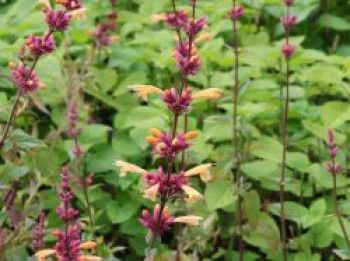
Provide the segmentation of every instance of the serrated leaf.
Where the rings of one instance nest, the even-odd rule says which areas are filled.
[[[212,183],[209,183],[205,192],[205,198],[209,212],[218,209],[222,209],[232,204],[237,200],[237,196],[235,194],[235,190],[231,182],[226,180],[219,180]]]

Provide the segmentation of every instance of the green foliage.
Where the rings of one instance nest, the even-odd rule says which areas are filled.
[[[83,173],[95,172],[95,183],[89,192],[100,248],[98,252],[107,260],[140,260],[144,254],[146,231],[138,221],[142,209],[151,205],[148,200],[142,198],[143,182],[137,175],[121,179],[114,163],[117,158],[153,171],[162,161],[148,154],[149,144],[145,141],[151,127],[170,130],[172,119],[164,104],[151,95],[147,102],[139,100],[127,87],[132,84],[150,84],[166,89],[180,84],[172,53],[175,33],[161,23],[157,24],[151,21],[152,14],[171,11],[171,1],[151,0],[119,0],[118,34],[121,39],[92,57],[91,50],[93,43],[91,33],[110,7],[108,1],[86,0],[88,19],[73,24],[65,39],[59,34],[55,35],[59,47],[55,53],[40,60],[35,71],[47,87],[21,99],[19,116],[5,144],[0,167],[0,192],[4,195],[13,180],[20,180],[21,184],[14,208],[25,217],[19,235],[7,243],[5,252],[0,242],[0,259],[8,261],[25,260],[32,254],[29,247],[31,232],[38,213],[43,209],[48,215],[49,230],[59,226],[55,211],[58,204],[57,187],[61,165],[74,160],[71,149],[74,142],[65,135],[68,102],[74,94],[78,96],[79,124],[83,131],[78,140],[84,152]],[[278,18],[285,12],[280,0],[244,0],[238,1],[246,6],[246,17],[239,22],[240,66],[240,96],[238,110],[243,189],[239,192],[231,174],[236,166],[232,159],[232,125],[233,103],[231,97],[234,78],[234,58],[231,48],[231,24],[226,13],[232,4],[229,0],[198,0],[198,14],[208,17],[209,25],[205,30],[214,38],[199,44],[198,52],[202,60],[202,69],[197,77],[190,77],[190,86],[196,91],[212,87],[224,90],[224,97],[218,101],[194,101],[189,114],[189,129],[198,131],[200,135],[188,152],[186,165],[190,167],[214,161],[213,178],[207,185],[196,179],[196,186],[204,196],[204,200],[185,209],[177,203],[172,203],[178,213],[191,213],[194,209],[204,217],[203,224],[197,228],[184,228],[181,239],[183,247],[183,260],[195,260],[198,256],[210,260],[237,259],[236,245],[232,242],[236,227],[238,195],[243,197],[244,240],[246,244],[246,260],[281,260],[279,183],[281,166],[281,99],[285,95],[283,74],[285,70],[280,51],[283,30]],[[326,8],[319,8],[319,0],[298,0],[292,11],[298,15],[297,29],[292,34],[291,42],[301,45],[291,63],[290,123],[286,179],[286,210],[288,226],[290,260],[297,261],[335,260],[333,253],[342,260],[349,260],[350,256],[342,231],[334,214],[331,198],[332,178],[322,165],[328,158],[325,142],[328,128],[335,128],[335,138],[339,147],[339,163],[345,168],[344,172],[336,177],[340,206],[346,228],[350,233],[349,212],[349,166],[350,76],[349,1],[329,1]],[[7,62],[18,61],[16,54],[27,35],[46,31],[42,12],[38,6],[29,0],[0,1],[0,122],[6,124],[15,95]],[[157,251],[165,261],[177,240],[177,229],[166,236]],[[81,220],[85,225],[89,215],[84,212],[84,196],[82,190],[76,187],[77,194],[76,206],[82,211]],[[188,1],[177,1],[180,7],[188,8]],[[89,227],[84,227],[83,238],[89,238]],[[52,246],[53,237],[47,236],[47,245]],[[184,122],[180,117],[179,128],[183,130]],[[4,221],[6,216],[0,216],[0,224]]]

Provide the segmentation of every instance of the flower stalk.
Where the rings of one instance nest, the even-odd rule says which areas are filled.
[[[338,164],[336,162],[336,158],[338,154],[338,150],[333,131],[329,129],[328,134],[328,138],[327,142],[328,148],[328,152],[331,159],[331,161],[326,163],[325,166],[327,170],[332,176],[332,196],[334,208],[334,211],[339,223],[341,229],[345,240],[349,249],[350,249],[350,240],[348,235],[343,221],[341,215],[341,213],[338,206],[337,197],[337,187],[336,178],[338,174],[342,172],[342,167]]]
[[[285,87],[284,102],[282,120],[282,147],[283,145],[282,154],[281,174],[280,185],[280,204],[281,208],[280,223],[282,242],[282,255],[283,261],[287,261],[288,257],[287,240],[286,222],[285,203],[285,187],[286,165],[288,145],[288,127],[289,105],[290,81],[290,60],[294,53],[297,46],[290,44],[290,33],[292,28],[296,22],[296,17],[290,14],[290,8],[293,4],[293,0],[284,0],[286,7],[287,11],[286,15],[281,20],[285,30],[286,40],[285,44],[282,47],[282,54],[283,54],[286,66],[285,83]]]
[[[72,152],[75,157],[76,161],[75,160],[76,165],[77,179],[77,183],[78,187],[82,188],[85,203],[89,219],[90,234],[94,237],[94,223],[93,219],[92,208],[89,197],[88,190],[89,186],[93,183],[93,175],[90,174],[89,176],[85,177],[82,172],[81,168],[83,156],[83,152],[79,144],[78,139],[79,135],[82,133],[82,129],[78,127],[78,123],[77,123],[79,116],[78,114],[77,103],[73,98],[68,107],[67,126],[67,135],[73,140],[74,144],[73,149],[72,147]]]
[[[191,226],[197,226],[202,218],[193,215],[177,217],[171,215],[167,205],[168,202],[179,198],[188,202],[195,202],[204,198],[201,194],[193,188],[189,186],[191,176],[199,176],[203,182],[210,180],[210,175],[209,170],[213,164],[204,164],[185,171],[185,158],[184,153],[191,145],[191,141],[195,139],[199,134],[195,131],[187,131],[187,126],[184,131],[178,131],[178,125],[180,117],[187,113],[193,99],[204,99],[215,100],[220,98],[223,94],[217,89],[213,88],[193,93],[192,89],[188,87],[188,77],[191,75],[196,75],[201,66],[201,62],[197,54],[195,39],[206,24],[205,18],[196,19],[196,1],[191,1],[192,10],[190,19],[185,10],[177,10],[175,1],[173,1],[173,13],[161,14],[156,14],[151,18],[156,22],[163,21],[176,30],[179,40],[175,50],[174,56],[181,74],[182,81],[181,88],[177,89],[173,88],[164,91],[152,85],[134,85],[130,86],[133,91],[137,92],[139,97],[146,101],[148,95],[159,95],[162,100],[173,115],[172,125],[169,132],[165,132],[154,128],[150,130],[151,136],[145,140],[153,147],[152,153],[158,157],[163,158],[166,162],[165,166],[160,166],[157,172],[150,172],[129,163],[119,160],[116,161],[116,165],[120,168],[120,176],[124,176],[129,172],[137,173],[143,177],[145,184],[144,197],[153,201],[158,201],[153,211],[152,215],[149,210],[144,210],[140,219],[141,224],[148,229],[149,233],[146,239],[148,245],[145,260],[154,260],[156,252],[155,247],[157,243],[168,229],[169,231],[174,223],[185,224]],[[178,157],[181,163],[179,170],[175,173],[173,173],[176,168],[176,164]]]
[[[48,26],[48,32],[41,37],[32,35],[28,36],[18,55],[21,62],[17,65],[11,61],[9,65],[12,70],[12,78],[17,88],[17,94],[11,109],[10,116],[4,129],[2,137],[0,141],[0,150],[4,145],[10,129],[17,116],[17,109],[19,104],[20,98],[24,95],[34,91],[39,87],[43,89],[46,88],[44,84],[40,82],[35,71],[36,66],[40,58],[55,51],[56,46],[53,33],[57,31],[63,32],[67,30],[74,13],[78,12],[82,7],[81,3],[77,0],[73,1],[62,1],[58,0],[55,2],[64,6],[63,10],[54,11],[48,1],[38,1],[44,6],[45,21]],[[31,58],[32,60],[31,66],[25,65],[25,58]]]
[[[244,14],[244,7],[237,4],[237,0],[232,0],[232,7],[228,13],[230,18],[232,22],[232,40],[234,56],[234,88],[232,89],[233,111],[233,132],[232,134],[233,138],[232,142],[233,148],[233,161],[235,165],[235,179],[239,193],[238,197],[237,208],[237,230],[236,232],[238,244],[238,261],[244,261],[244,253],[243,230],[242,205],[243,199],[241,194],[242,192],[242,180],[240,170],[240,166],[241,162],[239,150],[239,143],[238,116],[238,112],[239,90],[239,60],[238,41],[238,37],[237,22]]]

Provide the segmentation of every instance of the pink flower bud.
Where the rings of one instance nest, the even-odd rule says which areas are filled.
[[[296,23],[297,21],[297,17],[294,15],[286,15],[285,17],[281,18],[281,21],[286,31],[289,32]]]
[[[285,58],[288,59],[293,56],[294,53],[296,49],[296,46],[292,44],[284,44],[282,48],[282,52]]]
[[[239,19],[244,16],[244,6],[236,6],[235,8],[231,8],[231,9],[228,13],[229,15],[231,20],[234,21],[235,21]]]
[[[294,0],[284,0],[285,5],[290,6],[292,6],[294,2]]]

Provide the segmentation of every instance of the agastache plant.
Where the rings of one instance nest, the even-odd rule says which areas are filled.
[[[180,169],[174,172],[175,168],[175,164],[179,156],[192,145],[192,141],[199,135],[194,131],[178,131],[178,127],[179,117],[188,112],[193,99],[219,99],[222,95],[222,91],[215,88],[193,93],[192,89],[188,87],[188,79],[190,75],[196,75],[201,67],[201,62],[197,52],[195,39],[207,23],[205,18],[196,19],[196,1],[191,1],[192,15],[190,18],[185,10],[176,10],[175,0],[173,3],[173,11],[165,14],[158,14],[153,16],[153,21],[163,21],[176,30],[177,33],[178,43],[175,48],[174,57],[181,74],[182,85],[177,89],[173,88],[164,91],[152,85],[134,85],[129,87],[133,90],[137,92],[139,97],[146,100],[148,96],[152,94],[159,95],[162,100],[173,115],[172,127],[170,131],[164,131],[154,128],[150,130],[151,135],[146,140],[151,145],[153,154],[157,157],[163,158],[166,162],[165,166],[159,166],[156,172],[147,171],[139,167],[121,160],[116,160],[116,166],[120,167],[120,176],[124,176],[129,172],[141,175],[145,184],[144,197],[153,201],[157,201],[153,211],[143,210],[140,220],[141,224],[148,229],[149,233],[146,239],[148,243],[148,247],[146,250],[146,260],[153,260],[155,255],[154,248],[157,242],[166,232],[170,230],[174,223],[183,223],[192,226],[196,226],[202,218],[194,215],[176,217],[170,213],[167,203],[175,200],[179,198],[183,198],[188,202],[195,202],[204,198],[199,192],[190,186],[190,181],[189,177],[199,175],[203,182],[210,180],[210,169],[212,165],[211,163],[198,166],[186,171],[184,168],[184,164],[180,164]]]
[[[234,57],[234,87],[232,91],[233,107],[233,149],[234,147],[233,161],[235,165],[235,179],[239,193],[241,193],[242,189],[242,183],[240,171],[240,166],[241,162],[239,150],[239,137],[238,122],[239,82],[239,60],[238,39],[238,35],[237,22],[244,14],[244,6],[238,5],[236,0],[232,0],[232,7],[229,11],[228,14],[232,22],[233,27],[232,30],[232,37]],[[238,260],[241,261],[243,260],[244,245],[242,233],[243,233],[242,203],[243,199],[241,194],[238,195],[237,210],[237,227],[238,249]]]
[[[280,184],[280,199],[281,213],[280,220],[282,243],[282,255],[283,261],[287,261],[288,257],[287,240],[286,222],[285,203],[285,180],[286,164],[288,145],[288,127],[289,105],[290,81],[290,60],[296,50],[296,46],[290,43],[290,38],[291,30],[296,22],[296,16],[292,15],[290,9],[293,4],[293,0],[283,0],[287,11],[285,16],[281,19],[285,32],[285,42],[282,47],[281,51],[283,55],[286,64],[284,102],[282,120],[282,143],[283,147],[282,154],[281,175]]]
[[[92,34],[94,41],[94,48],[96,48],[98,52],[98,58],[100,59],[101,50],[109,46],[114,42],[118,41],[120,37],[113,35],[112,35],[117,29],[117,24],[116,22],[118,18],[118,13],[117,8],[118,0],[110,0],[111,8],[112,9],[110,13],[106,14],[102,19],[102,21],[98,24],[96,28]]]
[[[85,202],[84,202],[88,213],[89,219],[89,224],[91,236],[94,236],[94,227],[93,214],[88,191],[89,188],[92,184],[94,175],[90,172],[86,177],[82,170],[83,153],[82,149],[79,144],[78,137],[82,133],[82,129],[78,125],[78,119],[79,117],[77,103],[74,96],[69,103],[68,107],[67,120],[67,129],[66,134],[73,140],[74,144],[72,148],[72,153],[75,158],[77,177],[76,181],[79,188],[82,188]]]
[[[337,175],[341,173],[342,171],[342,167],[336,161],[336,160],[338,153],[338,148],[335,140],[335,136],[331,128],[328,132],[328,137],[327,142],[328,148],[328,152],[331,160],[325,164],[325,167],[332,177],[332,194],[334,209],[335,214],[337,218],[344,237],[348,247],[350,250],[350,240],[345,227],[344,223],[342,219],[341,213],[338,206],[337,199]]]
[[[18,55],[20,61],[18,63],[10,62],[9,65],[12,70],[11,75],[13,81],[17,88],[17,94],[11,110],[9,119],[4,129],[2,137],[0,141],[0,150],[4,144],[10,129],[17,115],[17,110],[21,97],[34,91],[39,87],[44,89],[45,85],[39,79],[35,70],[38,61],[44,56],[51,53],[56,49],[56,45],[54,37],[54,32],[63,32],[67,30],[73,16],[83,12],[84,10],[79,0],[57,0],[56,3],[65,7],[55,11],[51,6],[48,0],[40,0],[39,2],[44,6],[45,20],[49,30],[42,36],[31,35],[27,37]]]
[[[58,197],[62,203],[57,207],[56,212],[58,216],[62,221],[64,225],[63,229],[57,229],[52,232],[57,241],[52,249],[44,249],[37,252],[34,256],[40,261],[46,261],[48,258],[53,257],[60,261],[101,261],[103,258],[84,254],[84,250],[92,250],[96,247],[96,243],[92,241],[82,242],[81,237],[81,227],[77,220],[79,213],[79,211],[73,207],[72,203],[75,195],[71,185],[71,178],[68,166],[63,166],[61,173],[61,182],[59,188]]]

